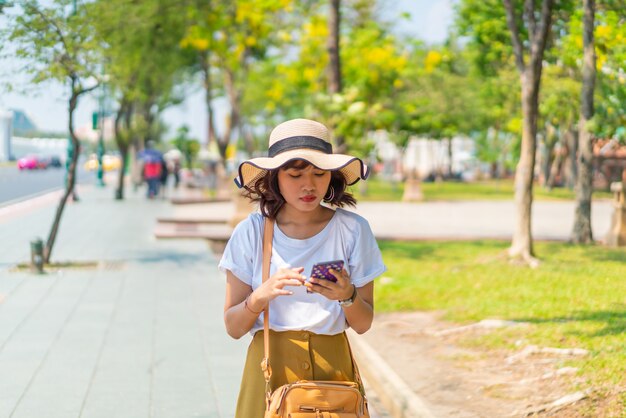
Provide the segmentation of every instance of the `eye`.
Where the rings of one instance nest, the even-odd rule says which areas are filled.
[[[288,175],[292,178],[298,178],[302,176],[299,174],[294,174],[288,173]]]
[[[320,177],[324,176],[327,173],[325,172],[318,172],[314,174],[315,176]]]

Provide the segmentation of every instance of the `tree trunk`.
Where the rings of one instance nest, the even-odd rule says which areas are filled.
[[[447,174],[449,179],[452,179],[454,175],[453,170],[453,138],[449,138],[447,142],[448,164]]]
[[[211,74],[210,55],[210,51],[207,50],[205,54],[200,54],[200,58],[203,76],[203,82],[205,89],[205,100],[207,111],[208,126],[207,139],[207,147],[214,141],[216,140],[216,135],[214,121],[214,113],[212,105],[212,85]]]
[[[76,80],[72,78],[71,85],[72,94],[69,100],[69,120],[68,124],[70,137],[74,149],[69,166],[65,191],[62,196],[56,211],[51,229],[43,251],[43,262],[49,265],[53,247],[55,242],[63,212],[68,199],[73,194],[75,185],[77,161],[80,153],[80,143],[74,132],[73,123],[74,112],[77,106],[78,98],[80,93],[75,90]]]
[[[328,89],[331,96],[342,92],[341,62],[340,57],[340,37],[341,15],[340,6],[341,8],[341,0],[330,0],[330,6],[328,24],[327,53],[328,51],[329,62],[327,70],[328,76]],[[334,139],[336,147],[336,152],[342,153],[346,151],[346,146],[344,138],[340,135],[336,135]]]
[[[567,155],[567,139],[565,135],[561,135],[559,143],[560,144],[559,151],[557,152],[549,170],[549,172],[546,184],[547,189],[551,190],[555,187],[557,178],[563,179],[563,165]]]
[[[327,49],[329,56],[328,76],[329,84],[329,94],[341,93],[342,89],[340,50],[339,42],[340,20],[341,22],[340,6],[341,0],[331,0],[330,5],[328,25],[329,34],[327,40]]]
[[[129,145],[129,139],[122,136],[120,125],[124,116],[127,116],[130,106],[123,100],[117,113],[114,124],[115,140],[121,155],[121,164],[117,187],[115,193],[115,200],[124,200],[124,183],[126,170],[127,166]]]
[[[577,157],[578,153],[578,135],[577,130],[573,127],[569,127],[566,133],[567,137],[568,153],[568,159],[569,175],[566,184],[569,189],[574,189],[577,181],[578,175]]]
[[[515,190],[516,222],[511,246],[509,250],[510,256],[530,260],[534,260],[533,244],[531,226],[531,213],[533,196],[532,191],[536,149],[536,122],[538,110],[538,84],[534,72],[529,66],[522,76],[522,101],[523,123],[521,153],[515,176]]]
[[[551,187],[549,182],[551,174],[551,169],[553,166],[553,162],[558,158],[553,156],[555,146],[558,140],[553,139],[557,136],[556,129],[552,125],[547,125],[543,133],[543,154],[541,158],[541,168],[540,185],[547,189]]]
[[[510,256],[522,259],[533,267],[539,262],[534,257],[531,224],[532,192],[536,150],[538,103],[544,52],[551,26],[554,0],[544,0],[541,4],[541,15],[536,13],[534,0],[526,0],[524,4],[524,19],[529,39],[529,43],[522,42],[520,24],[516,15],[516,11],[511,0],[503,0],[517,68],[520,74],[522,90],[522,102],[523,122],[521,155],[517,167],[515,178],[515,192],[516,220],[512,242],[509,252]],[[540,15],[540,22],[536,21]],[[528,64],[525,57],[528,56]]]
[[[578,176],[576,190],[576,204],[575,219],[572,234],[572,242],[577,243],[593,243],[591,220],[592,182],[592,135],[587,126],[594,113],[593,95],[595,86],[596,70],[596,59],[594,45],[594,29],[595,9],[594,0],[583,0],[584,14],[583,42],[584,46],[583,67],[583,82],[581,96],[581,107],[579,123],[579,137]]]
[[[156,119],[152,111],[153,103],[151,100],[144,103],[142,109],[142,114],[144,119],[145,125],[145,129],[144,133],[143,144],[144,148],[146,148],[147,142],[155,140],[154,135],[153,128],[154,128],[153,124]]]
[[[225,72],[225,85],[229,99],[230,111],[229,119],[227,123],[223,138],[218,142],[218,146],[221,155],[224,160],[226,159],[226,150],[231,140],[233,133],[238,131],[239,123],[241,92],[237,90],[235,76],[231,71],[227,70]]]

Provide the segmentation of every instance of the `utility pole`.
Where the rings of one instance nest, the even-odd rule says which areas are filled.
[[[104,107],[105,97],[105,85],[103,82],[101,88],[101,93],[99,97],[98,121],[97,125],[99,129],[98,137],[97,156],[98,163],[97,174],[97,183],[96,183],[98,187],[104,187],[105,183],[103,178],[104,176],[103,160],[104,150],[104,123],[105,111]]]

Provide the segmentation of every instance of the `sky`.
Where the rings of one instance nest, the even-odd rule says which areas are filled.
[[[14,91],[7,93],[0,89],[0,109],[19,109],[25,111],[41,131],[62,132],[67,130],[67,96],[65,87],[57,83],[48,83],[35,89],[27,87],[27,79],[19,75],[16,62],[0,58],[0,86],[6,82],[10,82],[15,86]],[[398,23],[395,28],[398,34],[412,35],[430,44],[443,42],[453,18],[453,0],[386,0],[384,13],[387,19],[392,19],[404,12],[410,12],[411,20],[398,18]],[[190,127],[190,136],[204,142],[207,136],[206,114],[203,88],[199,85],[190,87],[185,101],[180,105],[170,108],[163,113],[163,118],[173,134],[179,126],[186,125]],[[91,115],[98,107],[94,96],[81,98],[75,117],[75,128],[91,123]],[[218,119],[223,119],[223,112],[218,112],[221,104],[217,103]],[[6,19],[0,16],[0,28],[6,24]],[[25,93],[19,92],[25,88],[29,90]]]

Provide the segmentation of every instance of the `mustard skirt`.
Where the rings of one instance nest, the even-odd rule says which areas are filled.
[[[295,331],[277,332],[270,330],[270,363],[272,371],[271,383],[271,390],[275,390],[282,385],[300,380],[317,380],[354,381],[354,373],[351,356],[346,334],[328,335],[320,335],[306,331]],[[260,366],[264,355],[263,331],[259,331],[254,336],[248,350],[236,410],[235,418],[263,418],[265,409],[265,380]]]

